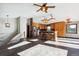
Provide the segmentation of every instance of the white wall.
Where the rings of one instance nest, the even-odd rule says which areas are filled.
[[[68,23],[70,24],[77,24],[77,34],[70,34],[65,32],[65,36],[68,37],[72,37],[79,38],[79,21],[75,22]],[[66,30],[65,29],[65,31],[66,31]]]
[[[26,19],[27,21],[26,17],[20,17],[20,33],[23,33],[22,38],[25,38],[27,36],[26,32],[27,34],[27,23]],[[24,32],[25,32],[25,33],[24,34]],[[25,37],[24,36],[25,34]]]
[[[0,18],[0,42],[3,42],[1,43],[3,44],[8,43],[17,33],[17,22],[16,18],[10,18],[8,19],[8,23],[10,23],[10,27],[6,27],[5,25],[6,21],[6,18]],[[1,40],[2,40],[3,41],[1,41]],[[1,45],[1,44],[0,43],[0,45]]]
[[[17,29],[17,22],[15,18],[12,18],[8,19],[9,24],[10,22],[10,27],[9,28],[5,27],[6,19],[7,18],[0,18],[0,33],[14,33]]]
[[[27,36],[27,18],[25,17],[17,17],[17,24],[18,34],[22,35],[21,36],[21,38],[26,38]],[[24,32],[25,32],[25,33],[24,34]]]

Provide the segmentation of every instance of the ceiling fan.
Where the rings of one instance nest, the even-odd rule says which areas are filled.
[[[44,11],[46,14],[48,12],[48,8],[55,8],[57,6],[47,6],[47,3],[43,3],[42,5],[34,4],[36,6],[40,7],[37,11],[37,12],[40,11]]]
[[[51,20],[54,19],[55,21],[55,19],[52,14],[50,14],[50,18],[45,18],[42,20],[41,21],[45,22],[43,23],[47,23]]]

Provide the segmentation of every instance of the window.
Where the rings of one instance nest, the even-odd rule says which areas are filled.
[[[66,32],[72,34],[77,34],[77,24],[67,24],[66,28]]]
[[[51,27],[49,26],[47,26],[47,32],[51,32]]]

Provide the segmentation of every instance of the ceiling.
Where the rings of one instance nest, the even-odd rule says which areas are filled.
[[[48,13],[45,13],[41,11],[40,12],[36,12],[36,11],[39,7],[33,5],[33,3],[0,3],[0,17],[6,17],[7,13],[9,16],[10,17],[19,17],[17,16],[25,17],[30,18],[28,17],[39,18],[46,15],[53,14],[53,15],[56,19],[57,21],[64,20],[68,18],[71,18],[74,22],[75,20],[78,21],[79,19],[79,10],[78,6],[79,8],[79,3],[48,3],[48,5],[55,5],[56,7],[54,10],[53,8],[48,10]]]

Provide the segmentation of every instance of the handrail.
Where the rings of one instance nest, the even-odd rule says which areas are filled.
[[[8,44],[9,44],[15,41],[20,40],[22,35],[24,35],[24,31],[23,33],[20,33],[13,37]]]

